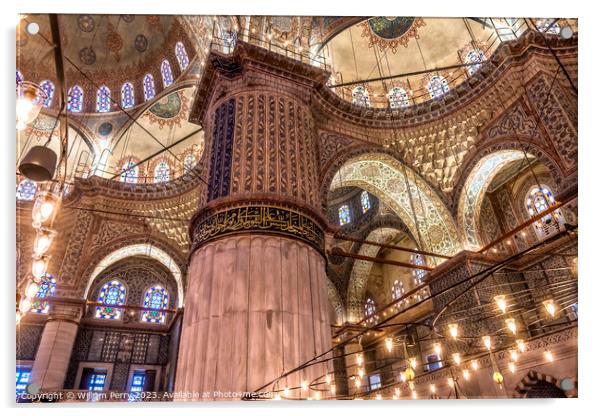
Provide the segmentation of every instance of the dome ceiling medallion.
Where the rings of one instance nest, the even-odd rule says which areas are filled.
[[[418,28],[427,25],[421,17],[373,17],[358,24],[363,28],[362,37],[368,37],[369,47],[378,46],[381,51],[390,49],[392,53],[396,53],[398,46],[408,47],[408,43],[411,38],[419,38],[418,32]]]

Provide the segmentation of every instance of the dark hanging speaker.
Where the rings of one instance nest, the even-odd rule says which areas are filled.
[[[41,146],[33,146],[28,152],[22,160],[19,166],[20,173],[29,179],[38,182],[47,181],[53,178],[55,171],[57,159],[56,153],[49,148]]]

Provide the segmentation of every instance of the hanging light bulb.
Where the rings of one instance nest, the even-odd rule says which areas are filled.
[[[510,332],[511,332],[515,335],[517,331],[517,328],[516,323],[514,318],[509,318],[505,320],[507,326]]]
[[[38,280],[42,278],[45,274],[47,270],[48,264],[50,257],[51,256],[46,256],[48,255],[39,257],[34,256],[32,262],[32,275]]]
[[[405,374],[405,378],[408,382],[412,382],[413,381],[415,377],[415,373],[413,369],[411,367],[407,367],[404,373]]]
[[[305,380],[303,380],[301,384],[301,387],[303,391],[307,391],[308,389],[308,382]]]
[[[328,374],[325,376],[325,380],[326,384],[330,384],[332,380],[331,381],[331,376],[332,375]]]
[[[436,392],[436,388],[435,384],[430,384],[430,389],[431,393],[435,394]]]
[[[40,228],[45,223],[50,223],[56,214],[58,204],[60,200],[59,197],[50,192],[41,192],[36,195],[36,197],[32,212],[33,228]]]
[[[522,353],[524,353],[526,349],[526,347],[525,343],[523,339],[519,339],[516,341],[518,349]]]
[[[332,395],[336,395],[336,387],[334,384],[330,386],[330,390]]]
[[[19,306],[19,310],[24,314],[28,312],[31,308],[31,302],[30,298],[26,297],[22,299]]]
[[[358,366],[361,366],[363,363],[363,355],[361,353],[357,353],[359,354],[356,354],[356,362]]]
[[[286,397],[288,397],[289,393],[289,389],[288,387],[284,387],[283,391],[283,395]]]
[[[547,361],[549,362],[553,362],[554,360],[554,359],[553,355],[551,351],[548,350],[544,352],[544,356]]]
[[[453,353],[452,356],[453,360],[456,365],[459,365],[461,362],[461,357],[459,353]]]
[[[412,391],[412,397],[413,399],[417,399],[417,393],[416,391]]]
[[[478,370],[479,366],[478,365],[478,361],[475,359],[474,358],[471,362],[471,367],[473,370],[474,371]]]
[[[503,313],[505,313],[507,308],[507,304],[506,302],[505,295],[498,295],[494,297],[494,301],[495,301],[498,307],[502,312]]]
[[[514,362],[510,362],[508,366],[510,372],[513,374],[516,372],[516,367]]]
[[[455,323],[450,323],[448,326],[450,335],[454,340],[457,339],[458,335],[458,325]]]
[[[25,291],[25,294],[27,298],[33,298],[37,295],[40,285],[34,281],[31,281],[28,285]]]
[[[35,256],[40,257],[45,254],[48,249],[49,249],[52,242],[57,232],[49,229],[41,228],[36,231],[36,235],[33,246],[33,251]]]
[[[510,349],[510,355],[511,359],[513,362],[517,362],[518,360],[518,354],[516,350],[512,349],[511,351]]]
[[[491,348],[491,337],[489,336],[483,336],[482,338],[484,346],[485,346],[487,350],[490,350]]]
[[[359,368],[358,371],[358,376],[361,378],[363,378],[365,374],[365,372],[364,368]]]
[[[493,374],[493,380],[496,384],[500,385],[502,384],[504,379],[502,374],[498,371],[495,371]]]
[[[358,379],[356,376],[355,383],[356,388],[358,388],[359,389],[361,385],[361,381],[359,377]]]
[[[394,394],[399,397],[401,393],[401,392],[400,388],[397,388],[397,386],[394,390]]]
[[[468,381],[470,378],[470,373],[468,369],[464,369],[462,372],[463,376],[464,379]]]
[[[405,372],[401,372],[400,375],[400,381],[402,382],[406,382],[406,377]]]
[[[434,351],[440,359],[442,352],[442,348],[440,343],[434,343],[433,346]]]
[[[389,337],[385,339],[385,343],[386,349],[387,349],[389,353],[391,353],[393,348],[393,339]]]
[[[320,392],[315,392],[314,395],[314,399],[316,400],[320,400],[321,398]]]
[[[274,399],[272,400],[281,400],[281,397],[279,393],[277,393],[274,395]]]
[[[416,358],[413,357],[409,359],[409,361],[411,368],[415,370],[417,366],[417,362]]]
[[[414,387],[414,382],[412,381],[408,381],[408,386],[411,391],[414,391],[415,385]]]
[[[380,393],[376,395],[375,399],[378,400],[382,400],[382,396]]]
[[[47,98],[46,92],[38,85],[32,82],[27,81],[23,81],[16,85],[16,105],[17,127],[18,130],[22,130],[30,123],[35,120],[39,114],[44,102]]]
[[[446,380],[448,381],[448,385],[453,388],[454,386],[454,381],[452,377],[450,377]]]
[[[545,308],[548,313],[552,318],[555,316],[556,310],[556,306],[554,302],[555,301],[551,299],[543,302]]]

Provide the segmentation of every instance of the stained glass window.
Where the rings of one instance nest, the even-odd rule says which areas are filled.
[[[16,370],[16,395],[18,396],[26,392],[27,385],[29,384],[31,373],[31,368],[17,367]]]
[[[143,307],[155,309],[164,309],[168,307],[169,297],[168,293],[162,286],[154,286],[147,290],[144,298]],[[165,320],[165,312],[159,311],[144,311],[142,315],[142,319],[144,322],[155,323],[163,323]]]
[[[169,62],[165,59],[162,62],[161,66],[161,70],[164,88],[166,88],[172,84],[173,82],[173,77],[171,67]]]
[[[17,85],[23,81],[23,77],[20,71],[18,70],[16,70],[16,83]]]
[[[42,280],[34,299],[32,301],[30,312],[37,313],[48,313],[49,309],[48,297],[53,296],[56,290],[56,279],[50,274],[46,273],[42,278]]]
[[[68,111],[73,112],[81,112],[83,108],[83,101],[84,95],[83,91],[81,87],[76,85],[71,87],[68,94],[67,107]]]
[[[41,89],[46,93],[47,97],[44,101],[43,106],[47,108],[51,106],[52,104],[55,88],[54,84],[50,81],[48,80],[44,80],[40,85]]]
[[[138,177],[138,167],[134,161],[129,161],[123,165],[122,170],[120,177],[121,182],[130,183],[137,183]]]
[[[547,187],[535,187],[527,194],[526,207],[529,214],[532,217],[542,212],[547,210],[556,204],[555,198],[551,192]],[[564,227],[564,219],[560,210],[558,209],[546,215],[535,223],[534,224],[538,237],[541,238],[554,234]]]
[[[420,269],[413,269],[414,284],[417,286],[423,283],[423,280],[426,274],[426,270]],[[413,255],[412,256],[412,261],[414,265],[423,266],[425,265],[425,261],[424,257],[420,254],[415,254]]]
[[[186,173],[193,169],[196,163],[196,160],[193,153],[189,153],[185,156],[184,161],[184,170]]]
[[[150,74],[146,74],[143,80],[143,84],[144,94],[145,101],[147,101],[155,96],[155,90],[154,79],[152,75]]]
[[[237,36],[236,32],[230,31],[224,33],[224,52],[229,53],[235,48],[237,41]]]
[[[365,316],[368,317],[373,316],[376,311],[376,306],[374,300],[371,298],[367,298],[364,306],[365,308]]]
[[[16,195],[16,199],[21,200],[32,201],[34,198],[37,191],[37,184],[33,181],[29,179],[23,179],[19,184],[17,188]]]
[[[403,295],[404,291],[403,285],[400,281],[396,280],[394,281],[392,288],[392,299],[394,300],[398,299]]]
[[[96,112],[109,112],[110,110],[111,102],[110,98],[111,94],[110,89],[106,86],[103,85],[98,89],[96,99]]]
[[[439,75],[434,75],[429,81],[427,85],[427,89],[432,99],[433,98],[437,98],[442,96],[449,91],[449,87],[446,80],[443,76]]]
[[[538,31],[548,34],[553,34],[558,35],[561,29],[556,19],[549,18],[547,19],[538,19],[536,22],[536,26]]]
[[[356,86],[352,91],[352,103],[356,105],[368,108],[371,106],[370,101],[369,93],[364,86]]]
[[[181,70],[184,71],[187,67],[189,63],[189,59],[184,46],[181,42],[177,42],[175,48],[175,54],[177,59]]]
[[[165,161],[161,161],[156,167],[154,173],[154,182],[156,183],[161,182],[165,182],[169,181],[170,177],[170,170],[169,166]]]
[[[123,305],[125,301],[126,291],[125,286],[118,280],[114,280],[104,284],[99,293],[98,302],[107,305]],[[122,310],[113,306],[97,306],[96,311],[96,318],[109,319],[116,320],[121,318]]]
[[[466,70],[469,76],[471,76],[477,72],[486,58],[482,50],[477,48],[469,50],[464,59],[464,64],[473,64],[466,67]]]
[[[339,221],[340,225],[345,225],[350,223],[351,221],[350,214],[350,210],[348,205],[343,205],[338,209]]]
[[[130,108],[134,106],[135,105],[134,90],[133,85],[129,82],[125,82],[127,83],[124,83],[121,89],[121,104],[124,109]]]
[[[389,104],[391,108],[402,108],[410,106],[409,98],[407,92],[403,88],[399,87],[394,87],[389,91],[388,96]]]
[[[360,194],[360,199],[363,213],[365,213],[370,209],[371,205],[369,195],[367,191],[362,191],[361,196]]]

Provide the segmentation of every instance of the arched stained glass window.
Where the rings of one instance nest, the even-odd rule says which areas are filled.
[[[19,200],[32,201],[34,198],[37,191],[37,184],[33,181],[29,179],[23,179],[19,184],[17,188],[16,195],[17,199]]]
[[[155,96],[155,88],[154,79],[152,75],[150,74],[146,74],[143,80],[144,97],[145,101],[147,101],[151,99]]]
[[[396,280],[394,281],[392,288],[392,299],[394,300],[398,299],[403,295],[404,291],[403,285],[400,281]]]
[[[107,305],[115,305],[115,306],[97,306],[95,314],[96,318],[117,320],[121,318],[122,314],[122,310],[115,307],[116,306],[125,304],[126,289],[122,282],[118,280],[114,280],[104,284],[99,293],[98,302]]]
[[[23,77],[20,71],[18,70],[16,70],[16,83],[17,85],[23,81]]]
[[[477,48],[472,48],[474,49],[469,50],[464,59],[464,64],[471,64],[473,65],[466,66],[466,70],[469,76],[471,76],[477,72],[486,58],[482,50]]]
[[[184,46],[182,42],[177,42],[175,46],[175,54],[178,61],[179,66],[182,71],[186,69],[189,64],[189,59]]]
[[[365,213],[370,209],[371,205],[370,199],[367,191],[362,191],[360,195],[360,200],[362,208],[362,212]]]
[[[351,222],[350,211],[349,206],[345,204],[345,205],[340,206],[338,212],[339,218],[339,222],[340,226],[348,224]]]
[[[433,98],[443,97],[442,96],[449,91],[449,87],[447,81],[442,75],[436,75],[431,78],[427,84],[427,89],[432,99]]]
[[[364,306],[365,310],[365,317],[369,317],[375,314],[376,310],[376,306],[374,300],[371,298],[367,298]]]
[[[47,273],[42,277],[42,280],[35,297],[32,301],[30,311],[34,313],[48,313],[49,309],[48,297],[53,296],[55,292],[56,288],[56,279],[51,275]]]
[[[160,286],[155,286],[148,289],[145,295],[143,303],[143,308],[160,309],[164,309],[168,307],[169,297],[167,290]],[[144,311],[142,314],[142,321],[152,323],[164,323],[166,314],[162,311]]]
[[[426,270],[420,269],[413,269],[414,284],[417,286],[423,283],[423,280],[426,274]],[[415,265],[421,266],[425,266],[425,261],[424,257],[420,254],[415,254],[413,255],[412,256],[412,263]]]
[[[97,90],[96,103],[96,112],[109,112],[111,105],[111,98],[110,100],[111,93],[108,87],[103,85]]]
[[[156,167],[154,173],[154,181],[155,183],[162,182],[166,182],[170,180],[170,170],[169,166],[165,161],[161,161]]]
[[[46,93],[47,97],[44,101],[43,106],[47,108],[51,106],[53,100],[55,88],[54,84],[49,80],[44,80],[40,85],[41,89]]]
[[[184,170],[186,174],[188,172],[195,167],[196,161],[195,157],[193,153],[189,153],[185,156],[184,161]]]
[[[68,94],[67,107],[68,111],[73,112],[81,112],[83,108],[83,101],[84,95],[83,91],[81,87],[76,85],[71,87]]]
[[[235,48],[237,41],[237,33],[233,31],[228,31],[224,33],[224,52],[226,53],[230,53]]]
[[[137,183],[138,179],[138,167],[134,161],[129,161],[123,165],[122,170],[120,177],[121,182],[130,183]]]
[[[409,98],[407,92],[403,88],[399,87],[393,87],[388,94],[388,98],[390,107],[394,109],[397,108],[404,108],[410,106]]]
[[[173,77],[171,67],[169,62],[165,59],[164,59],[161,64],[161,70],[164,88],[166,88],[172,84],[173,82]]]
[[[525,203],[528,212],[531,217],[535,216],[547,210],[557,204],[551,191],[546,187],[540,187],[534,186],[527,195]],[[537,236],[541,239],[552,235],[563,229],[564,229],[564,218],[560,209],[546,215],[542,218],[534,223]]]
[[[130,108],[134,106],[135,105],[134,90],[132,83],[128,82],[127,82],[125,83],[124,83],[121,89],[121,104],[124,109]]]
[[[550,34],[558,35],[561,29],[556,19],[549,18],[547,19],[537,19],[536,24],[537,30],[543,33]]]
[[[369,93],[364,86],[356,86],[352,91],[352,103],[356,105],[368,108],[371,106],[370,101]]]

